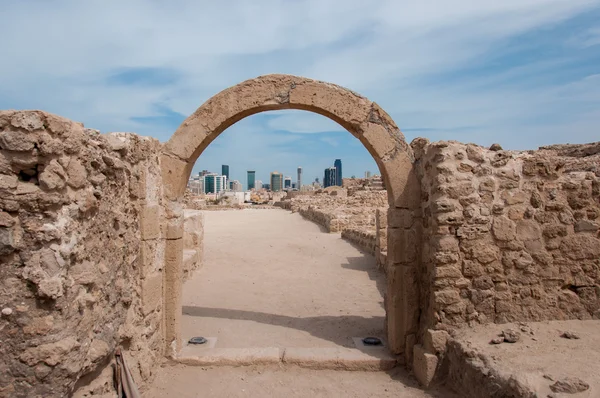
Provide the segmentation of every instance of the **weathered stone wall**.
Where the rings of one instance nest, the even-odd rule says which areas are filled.
[[[341,237],[355,244],[366,251],[368,253],[375,256],[376,244],[376,235],[374,231],[370,230],[363,229],[357,228],[346,228],[341,232]]]
[[[424,328],[450,328],[471,323],[579,319],[600,318],[600,241],[598,232],[600,215],[600,176],[598,151],[573,151],[578,157],[563,156],[555,149],[523,152],[488,150],[478,146],[449,142],[440,142],[422,146],[417,166],[421,178],[424,234],[421,300],[427,315],[421,317]]]
[[[161,195],[158,159],[159,144],[156,140],[123,133],[104,135],[58,116],[36,111],[1,111],[0,116],[0,261],[0,305],[2,312],[0,323],[0,397],[64,397],[102,373],[106,377],[92,386],[99,392],[109,386],[110,369],[107,365],[116,346],[121,345],[137,381],[141,382],[151,376],[151,367],[161,358],[163,347],[161,328],[163,242],[159,220]]]

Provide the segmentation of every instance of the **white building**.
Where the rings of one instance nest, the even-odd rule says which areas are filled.
[[[233,180],[229,182],[229,190],[233,192],[241,192],[243,191],[243,187],[240,181],[236,180]]]
[[[188,189],[193,193],[197,195],[200,195],[204,193],[204,178],[195,177],[194,178],[190,178],[188,182]]]
[[[203,183],[204,193],[207,194],[212,193],[217,195],[226,190],[227,186],[227,180],[226,176],[222,175],[212,174],[208,174],[203,177]]]

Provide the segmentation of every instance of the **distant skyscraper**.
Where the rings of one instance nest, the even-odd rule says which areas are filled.
[[[365,174],[365,178],[368,179],[371,177],[371,173],[370,171],[366,171]]]
[[[342,164],[341,159],[336,159],[334,163],[334,167],[336,168],[336,179],[334,185],[342,186]]]
[[[299,189],[302,187],[302,167],[298,167],[297,170],[297,182],[296,186],[298,190]]]
[[[264,185],[262,181],[260,180],[256,180],[255,183],[255,189],[258,190],[263,189],[264,187]]]
[[[240,192],[243,190],[243,186],[242,185],[239,181],[235,180],[233,180],[229,182],[229,187],[231,191],[236,192]]]
[[[283,190],[283,176],[282,174],[275,171],[270,174],[270,183],[271,191],[274,192],[278,192]]]
[[[330,167],[326,169],[325,168],[324,175],[323,184],[324,188],[325,188],[336,185],[337,169],[334,167]]]
[[[248,189],[249,190],[254,189],[255,187],[255,171],[253,171],[249,170],[248,172],[247,170]]]
[[[227,181],[228,180],[230,179],[229,170],[229,165],[222,165],[222,172],[221,174],[227,177]]]
[[[285,177],[284,178],[284,189],[288,189],[292,188],[292,178],[288,176],[287,176]]]
[[[262,184],[262,188],[268,190],[270,189],[270,184]]]
[[[226,177],[221,175],[213,174],[208,174],[203,176],[204,182],[203,184],[204,188],[204,193],[212,193],[217,194],[222,192],[226,190],[227,185]]]

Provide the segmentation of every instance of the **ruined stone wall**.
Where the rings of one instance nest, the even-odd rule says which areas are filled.
[[[341,232],[341,237],[355,244],[364,250],[371,255],[375,255],[376,251],[376,235],[374,231],[357,228],[346,228]]]
[[[0,116],[0,302],[2,313],[0,320],[0,397],[64,397],[80,386],[79,394],[94,388],[98,393],[109,387],[111,371],[108,365],[116,346],[122,346],[137,383],[151,377],[152,366],[162,357],[162,268],[164,253],[164,231],[160,228],[161,200],[158,154],[160,144],[156,140],[123,133],[104,135],[58,116],[36,111],[1,111]],[[91,386],[84,386],[95,378]]]
[[[599,151],[577,151],[570,147],[571,156],[563,156],[555,149],[523,152],[488,150],[478,146],[449,142],[421,144],[416,166],[421,177],[423,221],[423,268],[421,276],[421,301],[423,310],[421,331],[431,327],[446,328],[473,323],[552,320],[600,318],[600,190]]]

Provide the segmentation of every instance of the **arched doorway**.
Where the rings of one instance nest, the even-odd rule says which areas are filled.
[[[358,139],[374,158],[381,172],[387,188],[389,205],[388,220],[388,266],[386,301],[387,336],[391,350],[402,354],[408,341],[413,340],[418,329],[419,299],[418,281],[419,241],[418,226],[420,187],[413,169],[414,156],[404,137],[392,119],[375,103],[345,88],[332,84],[295,76],[278,74],[262,76],[248,80],[222,91],[211,98],[186,119],[162,149],[161,163],[167,223],[167,239],[165,251],[164,309],[167,352],[174,356],[181,347],[180,331],[182,279],[183,275],[182,210],[180,203],[195,161],[209,144],[231,125],[248,116],[269,110],[296,109],[318,113],[338,123]]]

